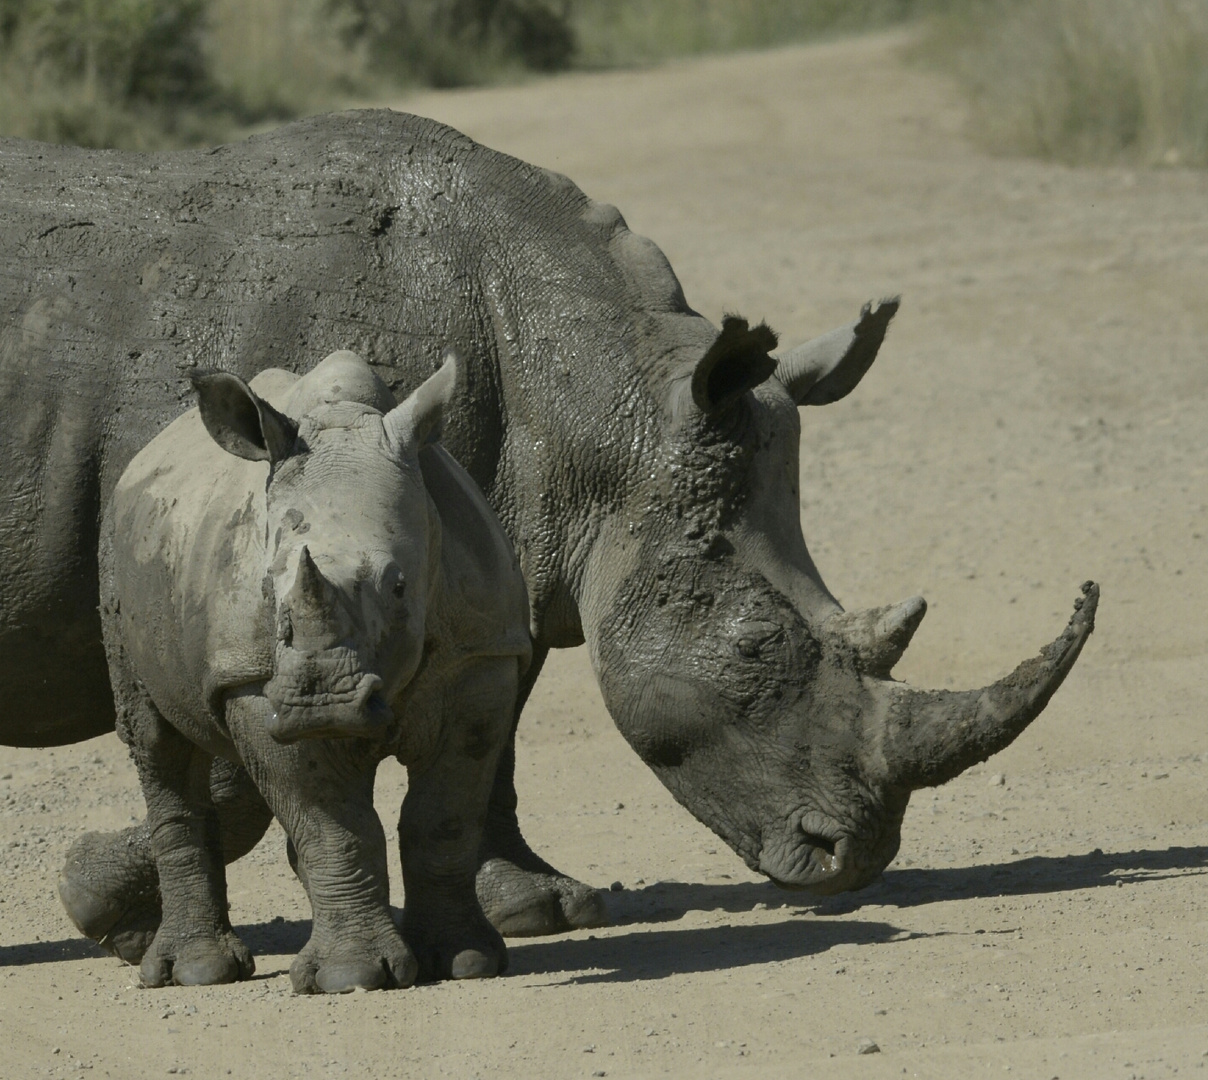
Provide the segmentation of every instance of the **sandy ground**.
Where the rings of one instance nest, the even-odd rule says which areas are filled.
[[[664,247],[698,310],[768,318],[788,343],[848,320],[867,297],[902,292],[905,303],[878,364],[850,399],[803,415],[803,523],[826,581],[848,607],[926,594],[932,609],[898,675],[921,685],[970,686],[999,676],[1058,632],[1084,577],[1102,582],[1099,629],[1050,709],[1006,752],[910,806],[900,857],[873,889],[818,903],[763,883],[673,802],[612,729],[581,649],[552,658],[521,729],[520,792],[528,837],[560,867],[614,892],[615,928],[511,945],[511,973],[500,981],[328,999],[291,997],[286,967],[308,933],[306,899],[288,871],[278,829],[230,874],[234,922],[259,957],[253,983],[213,989],[138,990],[136,973],[76,937],[53,892],[66,846],[85,829],[119,827],[142,813],[134,774],[115,736],[60,750],[0,750],[0,1018],[4,1077],[40,1076],[453,1077],[1120,1077],[1208,1076],[1208,1057],[1208,557],[1208,174],[1079,169],[986,158],[962,136],[963,109],[951,85],[901,62],[902,37],[887,36],[673,65],[647,72],[570,77],[513,89],[412,97],[402,106],[446,120],[483,142],[566,173]],[[378,804],[390,830],[404,780],[396,765],[383,770]]]

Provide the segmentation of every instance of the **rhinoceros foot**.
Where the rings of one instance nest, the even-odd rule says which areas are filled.
[[[207,933],[188,926],[174,927],[164,922],[140,962],[140,977],[145,987],[160,987],[171,984],[184,986],[224,984],[249,979],[256,969],[251,952],[233,931],[220,929]]]
[[[150,845],[146,827],[140,824],[117,833],[88,833],[75,842],[70,849],[58,883],[59,896],[70,918],[81,933],[127,963],[139,964],[154,938],[161,919],[161,904],[156,867],[150,853]]]
[[[437,907],[418,915],[409,906],[403,913],[402,934],[414,951],[420,966],[420,977],[426,981],[488,978],[503,974],[508,966],[506,947],[499,932],[480,912],[474,911],[452,919]]]
[[[574,930],[606,926],[610,921],[602,892],[560,873],[532,853],[528,851],[521,861],[499,856],[486,858],[481,864],[476,877],[476,890],[480,904],[488,920],[503,936],[522,937],[547,935]]]
[[[294,992],[299,994],[346,993],[360,989],[369,990],[403,988],[413,985],[418,975],[419,967],[414,955],[391,926],[386,932],[354,942],[347,940],[337,943],[326,941],[323,935],[312,933],[311,939],[291,964],[290,975]]]

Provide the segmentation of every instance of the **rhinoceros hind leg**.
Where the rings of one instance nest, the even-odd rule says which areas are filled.
[[[59,896],[71,920],[82,934],[127,963],[139,965],[154,936],[162,915],[158,873],[151,850],[150,836],[145,822],[114,833],[91,832],[78,839],[70,849],[58,883]],[[228,864],[249,852],[264,837],[273,815],[244,769],[224,759],[216,759],[211,766],[210,785],[211,799],[218,816],[223,857]]]
[[[78,839],[69,850],[58,884],[59,895],[69,917],[82,934],[127,963],[138,965],[155,935],[162,913],[157,871],[151,854],[148,827],[143,823],[115,833],[91,832]]]

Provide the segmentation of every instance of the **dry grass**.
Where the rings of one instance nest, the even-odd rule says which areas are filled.
[[[670,56],[768,46],[828,33],[860,30],[905,18],[927,4],[927,0],[657,0],[572,0],[570,18],[578,39],[578,64],[589,67],[614,67],[648,63]]]
[[[973,108],[971,130],[975,137],[992,150],[1030,154],[1071,163],[1121,161],[1145,164],[1208,164],[1208,0],[985,0],[965,5],[936,22],[924,52],[957,72],[969,91]]]
[[[210,0],[208,53],[212,75],[222,98],[243,118],[252,122],[267,119],[284,119],[336,107],[351,96],[363,94],[373,83],[365,48],[349,45],[343,32],[344,24],[327,0]]]

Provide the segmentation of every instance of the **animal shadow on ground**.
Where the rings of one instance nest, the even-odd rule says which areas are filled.
[[[820,899],[781,890],[769,883],[707,884],[660,882],[641,889],[608,894],[610,915],[616,925],[671,922],[691,911],[749,912],[758,905],[811,911],[818,916],[843,915],[867,906],[915,907],[929,903],[1123,886],[1174,877],[1208,874],[1208,846],[1105,853],[1098,849],[1084,855],[1027,857],[1010,862],[937,869],[889,869],[878,882],[859,892]],[[886,942],[916,936],[884,922],[849,921],[830,925],[811,920],[744,926],[725,926],[622,934],[552,941],[510,942],[511,973],[602,971],[570,982],[634,981],[785,960],[822,952],[836,945]],[[98,958],[108,954],[83,937],[0,946],[0,968]],[[236,930],[256,956],[293,955],[304,946],[310,934],[310,921],[275,918],[266,922],[238,925]]]
[[[111,958],[109,953],[91,940],[81,937],[0,946],[0,968],[22,966],[97,958]],[[310,920],[286,920],[280,916],[267,922],[236,925],[235,930],[256,957],[279,955],[292,955],[300,951],[310,937]],[[270,977],[277,972],[259,970],[254,978]]]
[[[1032,856],[1008,862],[938,869],[889,869],[878,882],[857,894],[846,894],[811,905],[818,916],[844,914],[867,905],[907,908],[942,901],[1028,895],[1123,886],[1168,878],[1208,874],[1208,846],[1103,853],[1097,848],[1087,854],[1062,856]]]
[[[552,941],[509,942],[509,973],[523,975],[573,973],[564,983],[577,984],[648,981],[680,974],[725,970],[783,961],[826,952],[837,945],[880,943],[931,935],[911,934],[884,922],[850,921],[839,923],[792,920],[751,926],[716,926],[669,930],[653,930]]]
[[[820,916],[845,914],[866,906],[892,906],[903,908],[954,900],[1058,892],[1123,885],[1166,877],[1208,874],[1208,847],[1174,847],[1166,849],[1105,853],[1099,849],[1083,855],[1027,857],[1008,862],[938,869],[890,868],[874,884],[858,892],[824,898],[783,890],[769,883],[710,884],[659,882],[641,889],[606,894],[610,913],[615,924],[671,922],[694,910],[722,910],[734,913],[749,912],[759,904],[772,908],[807,909]]]
[[[38,941],[4,946],[0,946],[0,967],[14,967],[79,960],[109,955],[89,939],[78,937],[58,940]]]

